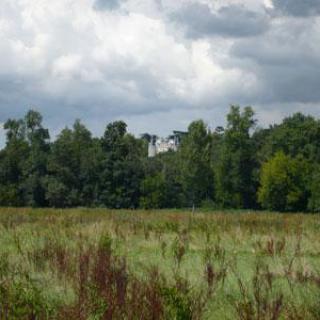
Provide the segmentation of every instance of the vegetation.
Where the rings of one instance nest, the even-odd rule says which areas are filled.
[[[6,319],[147,319],[237,319],[242,320],[319,319],[320,277],[319,260],[320,245],[319,236],[320,222],[316,215],[280,214],[245,212],[229,212],[135,211],[114,211],[103,209],[74,209],[64,210],[42,209],[3,209],[0,213],[0,319]]]
[[[304,159],[300,156],[294,159],[280,151],[275,154],[270,160],[263,164],[261,172],[261,187],[259,190],[258,199],[265,208],[272,210],[286,211],[295,210],[303,210],[307,207],[308,191],[305,186],[308,184],[308,165]]]
[[[319,200],[320,188],[320,121],[308,116],[298,113],[284,119],[282,123],[265,129],[258,128],[252,108],[232,106],[227,117],[226,128],[219,127],[211,132],[202,120],[192,122],[177,152],[168,152],[152,158],[147,158],[148,133],[138,138],[128,133],[126,124],[122,121],[116,121],[107,125],[105,132],[101,138],[93,137],[90,131],[77,119],[72,128],[65,128],[54,141],[50,142],[48,130],[43,127],[41,115],[35,111],[30,110],[23,119],[9,119],[4,126],[7,138],[5,148],[0,151],[0,206],[64,207],[146,208],[179,208],[194,207],[248,209],[262,209],[291,212],[305,211],[318,212],[320,208]]]
[[[54,141],[50,141],[49,131],[42,126],[42,116],[36,111],[29,111],[23,119],[9,119],[4,126],[7,138],[5,148],[0,151],[0,262],[0,319],[84,319],[160,319],[194,320],[207,319],[271,320],[320,319],[319,220],[317,216],[296,214],[292,212],[320,212],[320,121],[298,113],[267,129],[258,128],[252,108],[232,106],[228,115],[226,128],[219,127],[211,132],[202,120],[191,122],[177,152],[162,153],[153,158],[147,158],[148,135],[138,138],[128,133],[126,124],[121,120],[108,124],[102,137],[96,138],[78,119],[71,128],[65,128]],[[287,212],[286,214],[256,213],[258,209]],[[84,207],[88,209],[50,209],[45,207],[59,208]],[[230,208],[243,210],[234,215]],[[30,207],[30,209],[14,209],[8,207]],[[188,206],[194,210],[181,211]],[[176,209],[153,211],[166,208]]]

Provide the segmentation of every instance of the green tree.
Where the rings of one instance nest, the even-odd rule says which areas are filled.
[[[0,201],[4,204],[38,206],[46,206],[45,195],[45,190],[43,182],[46,174],[47,158],[49,150],[49,134],[48,130],[42,127],[42,116],[37,111],[29,110],[24,119],[16,120],[9,119],[3,127],[6,131],[7,139],[6,147],[2,153],[1,170],[1,179],[3,183],[1,187],[2,198]]]
[[[214,182],[213,175],[210,164],[211,144],[211,137],[207,127],[202,120],[198,120],[191,123],[188,128],[188,134],[183,139],[178,153],[180,169],[180,175],[179,179],[181,183],[186,199],[186,205],[200,205],[202,201],[214,198],[213,197],[214,191]]]
[[[49,131],[42,126],[42,117],[40,113],[31,109],[26,115],[24,119],[24,123],[27,142],[29,146],[29,154],[25,158],[23,173],[23,180],[22,187],[26,206],[46,206],[45,189],[45,179],[47,172],[47,159],[50,147],[49,142]]]
[[[279,150],[270,160],[263,164],[261,172],[260,185],[258,192],[258,200],[264,209],[282,211],[301,211],[306,210],[307,206],[308,196],[307,180],[309,175],[309,167],[307,162],[301,157],[294,159],[280,151]]]
[[[179,179],[180,170],[181,170],[180,164],[179,157],[176,152],[169,151],[163,154],[160,154],[159,157],[162,164],[162,173],[164,177],[165,181],[165,201],[164,208],[179,208],[187,203],[183,192],[183,188],[181,183],[181,179]]]
[[[165,207],[166,193],[165,195],[166,189],[165,180],[163,175],[161,172],[153,176],[148,176],[143,180],[141,184],[141,188],[140,207],[146,209],[150,209],[154,208],[157,209]]]
[[[309,187],[310,193],[310,197],[308,201],[308,210],[312,212],[320,212],[320,165],[316,164],[314,167],[312,174],[310,176],[310,189]]]
[[[253,181],[253,172],[256,165],[255,161],[254,144],[250,132],[255,127],[256,121],[254,118],[254,113],[251,107],[245,107],[242,112],[239,106],[232,106],[227,118],[227,124],[214,166],[216,182],[216,199],[219,204],[224,207],[243,208],[249,208],[254,206],[255,202],[255,187]]]
[[[181,184],[179,180],[180,167],[178,158],[176,152],[170,151],[169,152],[161,153],[154,157],[144,159],[143,163],[144,179],[147,183],[148,187],[145,187],[143,182],[141,188],[141,196],[144,200],[140,199],[140,206],[146,202],[146,193],[152,193],[152,190],[159,190],[161,187],[161,205],[156,205],[156,207],[167,208],[179,208],[185,203]],[[149,203],[148,207],[152,208],[151,203]],[[152,182],[147,178],[151,177]],[[155,181],[159,178],[159,182]]]
[[[0,151],[0,205],[5,206],[22,206],[24,203],[23,194],[21,186],[21,182],[23,179],[23,171],[25,158],[28,157],[29,151],[29,147],[25,135],[25,126],[23,120],[14,120],[10,119],[3,125],[6,132],[6,145],[4,149]]]
[[[92,138],[90,131],[78,120],[76,120],[72,129],[65,128],[60,134],[52,146],[48,167],[49,173],[49,177],[47,180],[47,190],[46,197],[50,205],[59,207],[72,206],[91,206],[97,204],[99,181],[99,176],[102,169],[102,162],[103,158],[101,145],[99,140]]]
[[[103,137],[101,141],[104,153],[103,168],[101,174],[101,178],[99,202],[105,206],[113,208],[135,208],[139,206],[140,191],[140,187],[143,176],[143,167],[142,158],[145,157],[144,142],[127,133],[127,125],[122,121],[117,121],[108,124]]]
[[[319,162],[320,160],[320,122],[311,116],[307,116],[300,113],[296,113],[291,116],[284,119],[281,124],[275,125],[267,129],[268,133],[264,138],[264,142],[258,155],[259,159],[263,162],[267,160],[277,152],[281,151],[293,157],[300,155],[309,160]]]

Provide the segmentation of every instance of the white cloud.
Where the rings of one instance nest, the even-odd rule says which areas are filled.
[[[295,84],[291,79],[304,79],[305,83],[317,82],[317,74],[308,70],[319,63],[319,17],[298,18],[272,14],[273,2],[269,0],[230,0],[226,1],[188,0],[175,1],[163,0],[134,0],[112,1],[112,6],[107,6],[104,1],[84,0],[1,0],[0,8],[0,122],[9,117],[20,116],[31,106],[36,106],[44,115],[49,126],[53,128],[69,123],[78,117],[88,123],[93,131],[100,133],[107,122],[117,118],[128,119],[132,131],[143,131],[143,123],[158,125],[157,132],[168,132],[177,120],[179,129],[194,117],[213,117],[205,120],[211,123],[214,118],[221,123],[230,103],[257,104],[265,118],[275,118],[275,112],[268,116],[268,100],[260,97],[269,97],[270,105],[285,101],[284,110],[289,110],[288,92]],[[171,17],[187,6],[196,4],[209,5],[216,18],[215,30],[209,32],[202,26],[197,32],[206,32],[204,37],[189,38],[184,35],[181,25]],[[261,21],[266,24],[257,32],[248,32],[248,23],[240,18],[250,17],[252,25]],[[227,17],[238,10],[242,13],[231,30],[225,26]],[[299,69],[299,73],[294,73],[299,58],[303,67]],[[183,24],[199,25],[189,17]],[[315,104],[320,98],[315,94],[311,102]],[[301,102],[295,94],[292,103]],[[282,91],[276,90],[272,83],[276,84]],[[163,120],[154,123],[155,116]],[[269,96],[272,88],[272,100]]]

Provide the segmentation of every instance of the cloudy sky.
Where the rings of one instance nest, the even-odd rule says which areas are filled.
[[[138,134],[146,131],[163,135],[169,134],[172,129],[185,129],[191,120],[202,118],[212,127],[223,125],[230,104],[252,105],[262,126],[281,120],[283,116],[298,111],[320,116],[320,0],[314,0],[53,0],[0,0],[0,124],[10,117],[21,117],[27,109],[34,108],[43,114],[46,126],[55,134],[66,125],[70,125],[76,118],[80,118],[95,134],[101,134],[107,122],[119,119],[126,120],[132,133]]]

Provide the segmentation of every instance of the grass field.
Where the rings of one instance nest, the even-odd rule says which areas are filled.
[[[320,319],[320,218],[315,215],[298,215],[245,212],[188,212],[164,210],[160,211],[115,211],[99,209],[54,210],[40,209],[4,209],[0,210],[0,319],[249,319]]]

